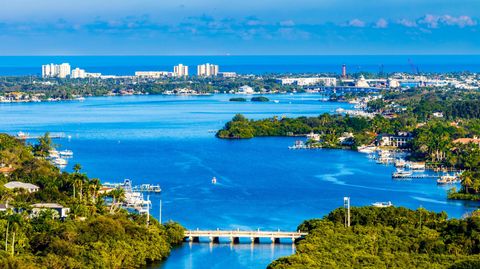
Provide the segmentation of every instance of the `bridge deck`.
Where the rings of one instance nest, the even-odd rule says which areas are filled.
[[[299,232],[292,232],[270,231],[244,231],[234,230],[230,231],[216,230],[186,230],[185,233],[185,237],[233,237],[244,238],[242,237],[249,238],[298,238],[307,235],[307,233]]]

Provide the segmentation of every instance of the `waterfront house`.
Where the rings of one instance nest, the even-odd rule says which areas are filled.
[[[40,212],[48,210],[52,210],[56,212],[57,217],[63,219],[67,217],[69,212],[70,212],[70,208],[68,208],[56,203],[37,203],[32,205],[33,209],[32,210],[32,216],[34,217],[39,216]]]
[[[389,146],[394,147],[403,148],[407,146],[409,141],[413,139],[413,137],[411,133],[407,132],[399,132],[396,134],[379,134],[377,137],[377,145],[380,146]]]
[[[239,88],[237,92],[239,94],[253,94],[254,92],[253,88],[249,86],[245,85],[240,87]]]
[[[9,189],[23,189],[31,193],[37,192],[40,188],[34,184],[21,182],[17,181],[12,181],[7,183],[3,186]]]

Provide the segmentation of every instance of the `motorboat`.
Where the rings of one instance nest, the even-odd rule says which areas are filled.
[[[63,150],[58,152],[60,156],[70,157],[73,156],[73,152],[70,150]]]
[[[395,178],[406,178],[412,176],[413,173],[410,171],[400,170],[398,170],[392,174],[392,177]]]
[[[393,206],[393,203],[390,201],[386,202],[378,202],[372,203],[372,206],[380,208],[390,207]]]

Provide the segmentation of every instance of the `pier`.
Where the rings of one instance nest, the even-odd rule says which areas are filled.
[[[432,178],[438,178],[441,176],[435,175],[418,175],[398,176],[392,175],[392,178],[398,178],[411,179],[415,179]]]
[[[286,240],[290,240],[294,244],[296,239],[302,238],[307,235],[307,233],[301,232],[266,231],[248,231],[232,230],[228,231],[220,230],[186,230],[184,236],[184,241],[191,242],[200,242],[200,238],[207,238],[210,242],[215,243],[219,243],[221,238],[227,238],[231,243],[235,244],[239,244],[241,238],[245,238],[249,240],[252,244],[260,244],[260,239],[265,238],[269,239],[271,243],[277,244],[281,243],[282,239]]]

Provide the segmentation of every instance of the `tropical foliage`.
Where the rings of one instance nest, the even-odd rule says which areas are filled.
[[[276,260],[267,267],[271,269],[294,268],[480,268],[480,216],[472,216],[465,219],[447,219],[446,213],[436,213],[421,209],[415,211],[404,208],[387,207],[389,208],[362,207],[351,209],[351,227],[344,227],[345,212],[343,208],[335,210],[322,219],[309,220],[300,225],[298,229],[309,233],[304,240],[298,242],[296,254]]]
[[[88,178],[81,170],[81,166],[76,165],[73,173],[61,172],[43,158],[52,145],[48,135],[41,138],[38,144],[30,146],[8,135],[0,134],[0,163],[14,170],[8,175],[0,174],[0,204],[8,204],[8,209],[0,213],[0,268],[136,268],[151,262],[166,259],[172,246],[181,242],[183,238],[183,228],[175,223],[160,224],[151,217],[149,223],[144,215],[131,214],[120,208],[114,202],[109,208],[105,205],[103,197],[99,193],[101,185],[99,180]],[[38,217],[31,214],[32,204],[41,202],[58,203],[71,209],[68,218],[60,220],[56,211],[50,210],[41,211]],[[13,180],[32,183],[40,187],[38,192],[30,193],[22,189],[8,189],[4,187],[5,183]],[[113,199],[122,199],[122,190],[115,190],[108,194]]]

